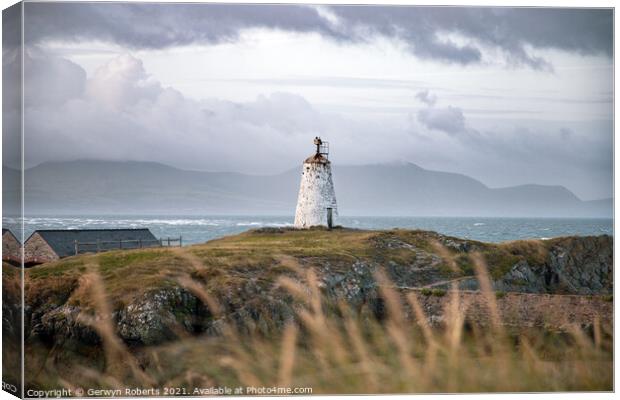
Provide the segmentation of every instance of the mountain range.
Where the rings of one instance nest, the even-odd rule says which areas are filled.
[[[153,162],[79,160],[67,162],[48,162],[25,170],[25,208],[28,215],[129,214],[215,215],[219,214],[242,215],[294,215],[302,166],[274,175],[252,175],[229,172],[208,172],[184,170]],[[333,175],[339,211],[341,215],[402,216],[477,216],[502,217],[613,217],[613,198],[584,202],[565,187],[532,184],[499,188],[490,188],[477,180],[462,174],[429,170],[410,163],[353,166],[333,165]],[[8,215],[18,202],[15,191],[19,186],[19,172],[5,166],[3,170],[4,214]]]

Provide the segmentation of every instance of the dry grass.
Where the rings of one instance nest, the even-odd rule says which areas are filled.
[[[438,326],[431,325],[415,291],[404,293],[395,290],[386,275],[380,271],[376,274],[380,298],[386,309],[385,319],[379,320],[366,308],[353,310],[343,302],[335,303],[323,294],[315,272],[298,264],[291,258],[283,257],[280,262],[295,276],[281,276],[276,283],[299,303],[295,315],[281,330],[267,337],[257,332],[238,331],[235,321],[229,320],[205,286],[186,275],[177,278],[177,282],[196,294],[218,319],[219,336],[188,338],[169,345],[131,351],[115,336],[105,281],[95,272],[87,274],[81,281],[80,288],[91,295],[96,308],[94,316],[85,316],[84,321],[95,329],[101,338],[106,364],[100,369],[74,367],[47,377],[44,385],[85,386],[114,388],[135,385],[146,387],[184,386],[190,395],[195,386],[256,386],[311,387],[314,393],[402,393],[612,390],[612,330],[595,319],[592,336],[575,327],[567,334],[556,334],[539,330],[524,331],[518,335],[509,334],[504,329],[495,294],[491,289],[486,261],[481,254],[473,254],[471,260],[491,317],[490,326],[465,326],[468,304],[463,303],[455,286],[446,294],[449,298],[444,321]],[[176,254],[192,263],[194,272],[206,269],[204,254]]]

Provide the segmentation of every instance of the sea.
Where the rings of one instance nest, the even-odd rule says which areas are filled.
[[[475,217],[365,217],[342,216],[337,218],[336,223],[344,227],[362,229],[388,229],[397,228],[430,230],[451,236],[488,242],[500,242],[521,239],[548,239],[561,236],[613,235],[613,219],[551,218],[507,218]],[[134,216],[47,216],[27,217],[24,222],[24,237],[28,238],[33,231],[40,229],[96,229],[119,228],[148,228],[156,237],[165,239],[182,237],[183,244],[203,243],[210,240],[262,227],[293,227],[293,216]],[[17,233],[19,226],[17,218],[4,217],[3,228],[8,228]]]

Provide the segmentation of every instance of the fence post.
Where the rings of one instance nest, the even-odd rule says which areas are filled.
[[[139,239],[139,248],[142,248],[142,241],[143,240]]]
[[[119,242],[119,249],[122,249],[122,239],[120,239]]]
[[[179,247],[182,247],[182,236],[180,236],[179,239]]]
[[[170,237],[168,237],[167,240],[167,246],[170,247]]]
[[[75,251],[75,255],[78,255],[79,250],[78,249],[78,241],[76,240],[74,240]]]

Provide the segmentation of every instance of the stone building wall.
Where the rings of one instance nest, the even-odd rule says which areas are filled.
[[[60,259],[58,256],[42,237],[38,233],[34,233],[25,243],[24,251],[25,263],[41,263],[53,261]]]
[[[9,232],[5,232],[2,237],[2,256],[3,260],[7,260],[19,262],[21,255],[21,245],[17,239]]]
[[[337,206],[330,164],[327,160],[327,162],[306,162],[303,166],[300,186],[294,224],[295,228],[307,228],[320,225],[327,226],[327,208],[332,208],[334,217],[337,215]]]

